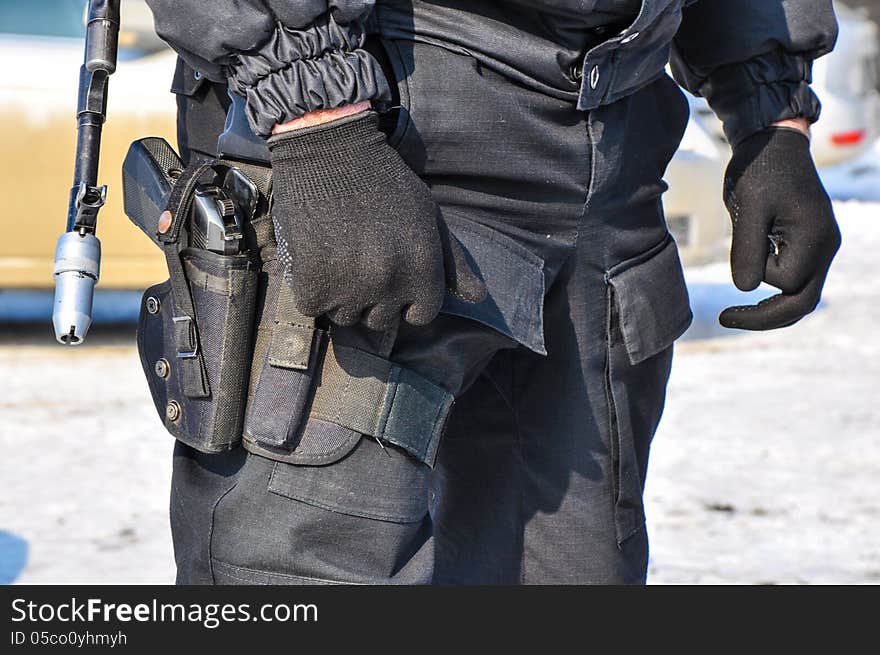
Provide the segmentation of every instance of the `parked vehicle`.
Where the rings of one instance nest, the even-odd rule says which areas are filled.
[[[719,148],[715,138],[695,116],[692,109],[692,116],[679,149],[667,170],[666,177],[669,189],[663,197],[664,209],[669,229],[678,244],[683,263],[687,265],[703,264],[725,257],[728,251],[732,225],[722,202],[722,188],[724,169],[727,159]]]
[[[822,102],[822,118],[812,127],[812,152],[818,166],[828,166],[855,158],[867,150],[880,135],[880,93],[878,89],[878,62],[880,58],[880,43],[878,39],[878,26],[861,10],[853,10],[842,4],[834,3],[841,31],[834,51],[813,63],[813,87]],[[692,99],[692,113],[715,138],[725,156],[729,156],[729,150],[719,121],[703,99]]]
[[[840,35],[835,49],[831,54],[816,61],[813,68],[814,86],[822,102],[823,110],[821,120],[814,126],[812,146],[814,158],[819,166],[834,164],[853,158],[863,153],[880,136],[880,94],[877,89],[878,82],[877,67],[880,50],[878,43],[878,26],[862,12],[849,9],[842,5],[836,5],[840,27]]]
[[[6,71],[19,71],[23,74],[5,74],[0,81],[0,175],[5,193],[4,215],[11,230],[0,243],[0,288],[51,288],[55,242],[65,227],[69,191],[72,183],[72,155],[75,149],[78,70],[83,58],[84,11],[87,0],[0,0],[0,57]],[[124,216],[121,200],[121,164],[130,142],[145,135],[159,135],[175,142],[174,97],[168,92],[176,58],[152,32],[152,19],[143,1],[123,0],[118,72],[110,80],[107,121],[103,133],[99,182],[109,185],[107,205],[102,211],[97,231],[103,247],[102,270],[98,288],[137,289],[163,279],[164,261],[156,247]]]

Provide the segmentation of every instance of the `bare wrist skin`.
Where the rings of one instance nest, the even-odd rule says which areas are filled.
[[[797,130],[803,133],[809,140],[810,136],[810,124],[808,120],[804,118],[796,118],[792,119],[787,119],[773,123],[771,127],[783,127]]]
[[[362,102],[331,109],[324,109],[313,111],[293,120],[280,124],[276,124],[272,131],[273,136],[279,134],[304,128],[316,126],[358,113],[369,110],[372,104],[369,101]]]

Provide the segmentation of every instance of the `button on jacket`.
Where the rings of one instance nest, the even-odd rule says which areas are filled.
[[[155,15],[157,31],[196,69],[218,81],[228,78],[233,88],[247,97],[249,120],[256,134],[267,135],[275,123],[288,121],[312,110],[372,99],[380,105],[389,101],[388,86],[376,61],[361,47],[368,32],[375,31],[395,37],[408,30],[413,40],[429,41],[435,28],[447,33],[436,35],[503,69],[533,70],[509,59],[518,52],[513,40],[502,38],[508,25],[519,23],[525,14],[538,12],[542,20],[531,25],[549,32],[548,39],[563,44],[586,33],[592,21],[635,16],[597,41],[584,40],[581,62],[561,67],[576,85],[578,109],[587,110],[612,103],[658,79],[670,58],[675,79],[690,91],[705,97],[723,122],[728,138],[735,143],[775,121],[800,116],[815,121],[821,106],[809,86],[812,60],[832,49],[838,32],[830,0],[575,0],[432,2],[425,0],[213,0],[147,0]],[[458,17],[451,25],[441,19],[453,10]],[[536,72],[534,82],[547,84]]]

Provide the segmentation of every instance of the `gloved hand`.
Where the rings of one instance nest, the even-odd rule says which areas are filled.
[[[365,112],[314,127],[287,132],[269,139],[274,187],[273,221],[281,259],[299,311],[308,316],[326,315],[339,326],[362,323],[372,330],[389,330],[401,317],[415,325],[426,325],[439,313],[446,288],[465,300],[480,302],[485,296],[485,286],[470,268],[460,244],[447,230],[428,188],[388,144],[374,112]]]
[[[736,147],[725,175],[724,198],[733,222],[731,265],[734,283],[742,291],[754,290],[763,280],[783,291],[752,306],[729,307],[720,314],[719,321],[723,327],[753,330],[766,330],[789,326],[813,311],[818,305],[828,270],[842,240],[830,201],[819,178],[809,150],[809,139],[801,132],[788,128],[769,128],[750,137]]]

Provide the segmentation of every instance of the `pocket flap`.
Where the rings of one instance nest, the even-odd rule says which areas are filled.
[[[172,82],[171,92],[175,94],[191,97],[196,94],[206,80],[203,76],[197,74],[195,70],[188,65],[182,58],[178,58]]]
[[[275,464],[267,486],[269,492],[323,509],[342,514],[401,524],[422,522],[428,513],[430,469],[401,451],[388,450],[375,440],[360,437],[350,449],[325,466],[292,466],[279,462]]]
[[[543,306],[545,286],[544,263],[540,257],[510,238],[486,226],[444,212],[444,217],[451,232],[464,247],[472,267],[479,275],[487,287],[487,298],[479,303],[470,303],[447,293],[442,312],[475,320],[490,327],[539,354],[546,355],[543,330]]]
[[[686,331],[692,320],[688,294],[676,244],[670,235],[665,240],[647,252],[618,264],[606,273],[606,280],[613,288],[617,306],[620,327],[630,361],[634,365],[664,350]]]
[[[339,425],[320,420],[309,418],[295,446],[284,455],[270,457],[278,461],[300,465],[318,466],[335,463],[350,453],[362,438],[361,434],[350,429]]]

